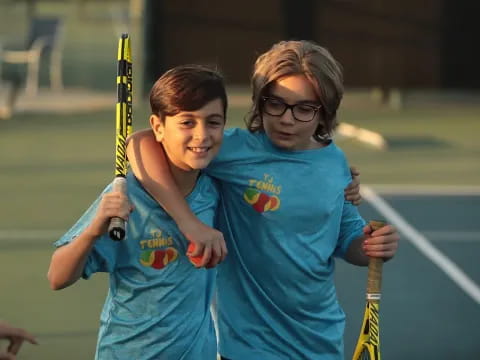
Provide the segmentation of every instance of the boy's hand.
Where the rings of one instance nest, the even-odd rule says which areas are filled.
[[[0,349],[0,359],[16,359],[15,355],[17,354],[25,340],[32,344],[38,344],[34,336],[29,333],[25,330],[20,328],[16,328],[9,325],[3,322],[0,322],[0,339],[5,339],[9,340],[9,344],[6,352]]]
[[[223,234],[219,231],[204,224],[198,220],[183,225],[180,229],[187,239],[189,241],[195,245],[189,247],[187,254],[196,267],[203,267],[210,268],[214,267],[224,260],[227,254],[227,250]]]
[[[92,236],[98,237],[107,232],[110,220],[113,217],[118,217],[122,218],[127,222],[129,214],[133,211],[133,207],[130,203],[127,196],[123,192],[113,191],[114,192],[105,193],[102,197],[95,217],[89,227],[89,231]]]
[[[391,225],[386,225],[376,231],[372,231],[371,227],[368,225],[366,225],[363,230],[368,237],[363,244],[363,249],[366,255],[370,257],[378,257],[382,258],[386,261],[392,258],[395,254],[398,248],[399,235],[395,228]]]
[[[357,206],[361,203],[362,199],[362,198],[360,194],[360,182],[359,177],[360,173],[356,168],[352,166],[350,169],[352,178],[352,182],[348,185],[344,192],[345,194],[345,199],[348,201],[352,202],[352,204]]]

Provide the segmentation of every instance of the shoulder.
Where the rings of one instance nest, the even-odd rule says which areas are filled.
[[[351,180],[349,165],[344,151],[333,142],[324,147],[313,151],[309,155],[310,165],[314,168],[317,174],[322,174],[328,178],[337,181],[342,184],[349,183]]]
[[[215,180],[204,172],[202,172],[199,177],[196,184],[194,189],[191,194],[186,198],[190,202],[198,201],[200,199],[211,199],[215,201],[218,199],[219,193],[217,185]]]
[[[346,157],[344,151],[332,140],[330,143],[323,148],[329,152],[329,156],[333,156],[337,159],[346,159]]]
[[[225,130],[221,149],[212,163],[216,164],[228,161],[233,161],[242,160],[249,157],[249,155],[257,152],[263,146],[259,134],[250,132],[244,129],[238,128],[230,128]]]
[[[91,223],[95,216],[102,197],[106,193],[112,191],[112,184],[108,184],[97,198],[81,216],[71,228],[58,240],[54,244],[55,247],[59,247],[71,242],[75,238],[81,234],[90,223]]]
[[[199,192],[218,192],[217,185],[214,179],[208,175],[206,173],[202,172],[199,177],[197,181],[196,188]]]
[[[332,169],[338,169],[338,175],[344,177],[348,182],[351,181],[351,177],[349,165],[346,155],[343,150],[333,142],[329,145],[330,149],[330,155],[329,157],[331,161],[330,165],[331,165]]]
[[[193,191],[188,195],[186,199],[189,205],[194,213],[198,213],[203,211],[207,209],[216,209],[220,197],[218,188],[215,180],[203,172],[199,177],[197,181],[196,185]]]
[[[224,131],[224,139],[223,144],[230,147],[237,146],[246,146],[254,144],[259,142],[259,133],[252,133],[246,129],[238,128],[229,128]]]
[[[234,128],[229,128],[224,131],[224,137],[227,138],[232,139],[241,138],[245,138],[251,135],[251,133],[245,129],[233,127]]]
[[[329,144],[314,150],[307,151],[306,153],[309,154],[312,159],[324,162],[327,161],[338,163],[347,162],[346,156],[343,150],[332,141]]]

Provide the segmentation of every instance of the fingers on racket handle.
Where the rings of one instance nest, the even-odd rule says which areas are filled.
[[[112,185],[113,185],[113,191],[119,191],[125,193],[126,193],[127,189],[127,185],[125,177],[121,176],[117,176],[119,177],[115,177],[115,178]]]
[[[386,222],[379,220],[371,220],[369,223],[369,225],[372,229],[374,231],[379,229],[386,225]]]
[[[109,235],[112,240],[119,241],[123,240],[125,236],[126,232],[125,227],[125,223],[124,219],[116,217],[115,217],[111,219],[108,230]]]
[[[119,241],[124,240],[126,232],[125,227],[125,220],[119,217],[111,218],[108,230],[109,235],[112,240]],[[122,192],[126,193],[127,186],[126,179],[120,176],[114,179],[113,184],[113,190]]]
[[[369,263],[368,269],[367,292],[370,293],[380,293],[381,291],[382,272],[383,264],[383,259],[379,258],[370,258]],[[374,231],[386,225],[386,223],[382,221],[373,220],[369,222],[369,224],[373,231]]]

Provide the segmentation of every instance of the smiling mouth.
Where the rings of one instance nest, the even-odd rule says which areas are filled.
[[[195,153],[200,154],[208,152],[211,148],[212,147],[187,147],[188,149],[189,150]]]
[[[282,137],[291,137],[294,135],[290,133],[280,132],[278,132],[278,136],[279,135]]]

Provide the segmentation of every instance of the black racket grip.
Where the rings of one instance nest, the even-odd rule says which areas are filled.
[[[108,230],[109,235],[112,240],[119,241],[123,240],[125,236],[126,231],[125,228],[125,221],[121,218],[116,217],[111,219],[110,224]]]
[[[120,241],[124,239],[126,234],[125,220],[121,218],[117,217],[112,217],[108,229],[108,233],[111,239],[115,241]],[[126,179],[123,177],[116,177],[113,183],[113,191],[121,191],[126,194]]]

